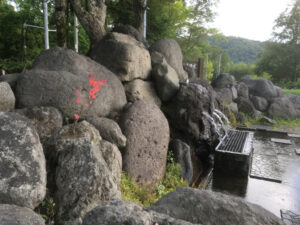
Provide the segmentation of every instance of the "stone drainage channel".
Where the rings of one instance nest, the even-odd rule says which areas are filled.
[[[300,224],[300,144],[300,134],[295,134],[269,130],[255,129],[248,129],[250,136],[240,135],[244,140],[245,146],[241,148],[240,141],[232,142],[234,147],[240,148],[235,154],[221,154],[222,148],[226,147],[226,144],[217,147],[215,154],[215,165],[214,170],[206,188],[216,192],[220,192],[243,198],[247,201],[253,203],[260,205],[283,219],[284,222],[288,225]],[[248,152],[249,147],[244,147],[252,141],[252,151]],[[218,147],[221,151],[217,151]]]

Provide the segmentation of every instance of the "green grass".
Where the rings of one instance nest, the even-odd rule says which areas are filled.
[[[164,195],[174,190],[179,187],[188,187],[188,185],[183,179],[180,175],[180,171],[181,169],[179,164],[173,163],[168,163],[167,166],[165,175],[162,180],[157,186],[156,188],[152,189],[148,187],[142,186],[137,185],[133,179],[123,172],[121,179],[121,189],[122,199],[124,200],[136,202],[145,206],[149,206],[153,204]]]
[[[300,131],[300,118],[298,118],[294,120],[275,119],[272,120],[274,120],[278,123],[277,124],[272,126],[275,130],[281,130],[289,132],[296,131]],[[257,124],[266,125],[270,126],[270,124],[263,123],[259,122],[259,121],[261,117],[255,118],[257,119],[253,119],[249,117],[248,116],[248,121],[247,125],[248,127],[252,125],[253,124]]]
[[[300,95],[300,89],[283,89],[284,94],[289,94]]]
[[[277,123],[278,124],[274,126],[274,129],[278,130],[293,131],[300,131],[300,118],[298,118],[294,120],[287,120],[279,119],[275,119],[275,120]]]

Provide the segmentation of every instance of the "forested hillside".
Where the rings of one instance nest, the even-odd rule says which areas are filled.
[[[230,37],[226,37],[227,41],[218,41],[213,37],[209,38],[210,43],[219,47],[224,50],[227,50],[230,58],[234,63],[245,62],[243,63],[251,64],[255,63],[257,60],[257,54],[262,51],[263,47],[263,42],[255,41],[237,37],[233,37],[229,36]]]

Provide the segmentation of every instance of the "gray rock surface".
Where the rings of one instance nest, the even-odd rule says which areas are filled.
[[[145,211],[142,206],[138,205],[137,203],[125,201],[112,201],[101,205],[88,212],[83,221],[83,225],[126,225],[124,224],[131,225],[187,225],[191,225],[191,223],[173,218],[168,216],[167,215],[152,211]]]
[[[296,109],[293,103],[286,97],[281,97],[277,98],[274,98],[270,104],[268,111],[268,115],[273,118],[280,118],[288,120],[290,119],[294,119],[300,116],[299,110],[296,110]]]
[[[237,114],[238,112],[238,105],[234,102],[233,102],[229,104],[228,107],[233,113]]]
[[[162,100],[163,101],[167,101],[171,99],[176,93],[179,89],[179,80],[178,76],[176,72],[166,61],[162,54],[155,51],[154,50],[151,54],[152,67],[153,67],[152,71],[152,75],[155,81],[156,88],[159,95]]]
[[[179,163],[181,167],[181,175],[187,182],[189,184],[191,183],[193,175],[193,168],[191,159],[190,146],[178,139],[175,139],[171,141],[169,145],[169,150],[171,150],[174,154],[175,162]]]
[[[206,119],[202,112],[213,112],[214,108],[213,104],[214,98],[213,89],[205,84],[204,81],[199,81],[203,83],[193,83],[185,84],[181,85],[180,89],[178,93],[168,106],[166,111],[170,122],[171,122],[172,126],[181,132],[185,133],[189,138],[197,141],[204,140],[209,140],[213,136],[210,123],[207,118]]]
[[[145,41],[142,35],[137,29],[130,25],[126,25],[120,24],[113,28],[112,32],[114,32],[126,34],[134,38],[138,41],[140,42],[144,42]]]
[[[199,223],[207,225],[282,225],[284,224],[278,217],[261,207],[257,205],[246,202],[242,199],[230,196],[215,192],[205,191],[189,188],[180,188],[175,191],[171,192],[163,197],[151,207],[148,209],[169,215],[171,217],[187,221],[193,223]]]
[[[46,172],[45,157],[43,153],[43,149],[36,131],[27,120],[25,117],[15,113],[8,113],[0,112],[0,204],[13,204],[30,208],[32,209],[41,203],[45,196],[46,190]]]
[[[106,163],[116,184],[118,189],[120,189],[121,176],[122,170],[122,156],[117,146],[107,141],[103,140],[100,143],[100,149],[102,153],[104,159]]]
[[[150,76],[151,66],[151,61],[149,52],[145,48],[143,44],[132,37],[128,35],[120,33],[109,33],[95,45],[93,49],[90,54],[91,58],[105,66],[115,73],[122,81],[130,81],[138,78],[142,79],[146,79]]]
[[[256,113],[256,110],[254,106],[251,101],[248,98],[240,97],[236,100],[236,104],[237,102],[239,112],[242,112],[252,117],[255,117]]]
[[[187,72],[188,76],[189,79],[193,79],[197,77],[196,72],[196,70],[193,66],[187,65],[184,64],[183,67],[186,72]]]
[[[0,76],[0,82],[6,82],[10,85],[13,90],[14,90],[15,85],[19,77],[22,73],[16,73],[12,74],[7,74],[3,76]]]
[[[231,103],[232,103],[233,99],[232,91],[231,88],[224,88],[220,89],[215,89],[215,90],[217,93],[217,95],[222,102],[228,105]]]
[[[38,56],[33,64],[33,70],[22,74],[17,82],[16,91],[16,97],[19,103],[18,108],[38,106],[52,106],[58,108],[64,115],[74,119],[74,113],[80,114],[81,118],[90,115],[105,116],[112,112],[121,110],[126,103],[126,98],[123,86],[119,79],[111,72],[101,65],[87,57],[80,55],[73,51],[59,48],[54,48],[45,51]],[[95,76],[97,81],[106,80],[106,82],[100,89],[94,100],[93,104],[88,107],[83,106],[88,100],[90,87],[88,74]],[[77,104],[77,100],[76,89],[80,92],[83,104]]]
[[[257,96],[253,96],[252,95],[251,100],[255,108],[260,111],[265,112],[267,111],[269,104],[267,100],[268,99],[266,99],[262,97]]]
[[[113,199],[122,197],[121,196],[117,186],[116,180],[111,171],[104,158],[102,151],[105,147],[106,157],[109,157],[110,153],[117,160],[116,149],[110,149],[111,145],[107,147],[107,143],[100,144],[101,138],[98,131],[85,120],[77,124],[65,126],[53,136],[53,146],[54,144],[53,154],[56,154],[57,159],[56,176],[56,183],[57,189],[55,195],[57,206],[57,220],[59,224],[70,225],[76,225],[81,224],[84,216],[87,212],[103,202]]]
[[[277,93],[277,97],[282,97],[284,94],[282,88],[281,88],[278,86],[274,85],[275,88]]]
[[[235,79],[234,78],[232,75],[225,73],[218,75],[216,79],[213,80],[211,84],[213,88],[221,89],[224,88],[231,88],[234,84]]]
[[[89,94],[87,90],[90,90],[88,74],[86,77],[77,76],[71,73],[64,71],[54,71],[32,70],[23,75],[19,80],[16,90],[16,94],[20,108],[24,107],[45,106],[52,106],[58,108],[63,114],[63,115],[72,119],[74,118],[74,113],[78,113],[81,118],[85,118],[89,116],[106,116],[112,112],[120,110],[125,105],[126,101],[125,92],[121,93],[112,86],[115,86],[108,81],[100,88],[92,104],[87,107],[85,105],[88,100],[89,103]],[[77,104],[77,98],[76,89],[80,92],[82,104]],[[118,86],[123,90],[124,87]]]
[[[20,109],[16,109],[15,112],[20,114],[28,118],[32,123],[34,125],[39,136],[42,144],[43,144],[51,137],[54,132],[63,126],[63,119],[61,114],[58,109],[57,109],[53,107],[45,107],[40,107],[26,108]]]
[[[166,60],[169,65],[173,68],[174,68],[178,75],[179,81],[184,81],[189,78],[185,70],[184,72],[183,65],[183,56],[180,47],[176,41],[171,39],[161,39],[163,40],[159,40],[152,44],[150,48],[150,52],[156,51],[162,54]]]
[[[300,110],[300,96],[292,94],[288,95],[287,94],[288,99],[292,102],[297,110]]]
[[[7,82],[0,82],[0,112],[7,112],[13,110],[15,106],[15,100],[16,102],[15,96],[10,86]]]
[[[276,125],[277,123],[277,122],[268,117],[264,116],[259,120],[259,122],[264,123],[271,124],[272,125]]]
[[[41,216],[37,214],[33,211],[27,208],[23,207],[16,206],[14,205],[0,204],[0,224],[3,225],[45,225],[45,223]]]
[[[234,100],[238,98],[237,88],[236,90],[235,86],[233,86],[231,87],[232,95],[232,99]]]
[[[248,87],[245,83],[241,82],[240,83],[236,85],[237,93],[239,98],[240,97],[249,98],[249,91]]]
[[[276,88],[271,81],[263,79],[254,79],[249,76],[244,76],[241,80],[241,82],[245,83],[247,86],[249,90],[249,93],[255,96],[263,97],[267,99],[271,98],[276,97],[278,96],[278,92]]]
[[[164,115],[155,104],[148,103],[141,101],[137,101],[130,106],[122,115],[120,119],[120,126],[124,134],[127,138],[127,144],[123,154],[123,168],[131,177],[135,179],[137,183],[151,186],[155,186],[162,178],[165,172],[169,138],[170,133],[168,122]]]
[[[157,96],[155,88],[153,83],[148,81],[144,81],[140,79],[136,79],[134,80],[124,84],[125,89],[126,93],[127,99],[129,102],[134,102],[140,100],[146,101],[149,102],[154,103],[160,107],[161,105],[161,101],[159,97]]]
[[[90,117],[86,120],[90,123],[96,127],[100,133],[101,137],[106,140],[122,148],[126,146],[126,138],[123,134],[118,124],[114,121],[110,119],[102,117]]]

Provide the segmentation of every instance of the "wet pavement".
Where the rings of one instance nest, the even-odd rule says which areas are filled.
[[[229,176],[225,176],[222,174],[214,174],[212,180],[208,186],[208,189],[219,192],[241,197],[248,201],[262,206],[280,217],[280,210],[290,210],[300,215],[300,156],[296,154],[295,150],[300,148],[300,139],[299,135],[292,135],[290,136],[286,133],[267,131],[256,131],[254,135],[253,146],[252,168],[250,172],[250,177],[246,179],[235,178],[233,175]],[[272,138],[290,140],[291,144],[278,143],[271,140]]]

